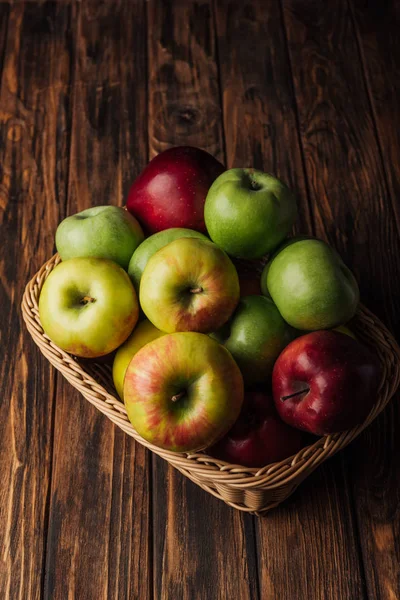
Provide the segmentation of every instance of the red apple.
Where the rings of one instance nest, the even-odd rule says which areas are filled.
[[[274,366],[272,380],[274,401],[279,414],[285,422],[292,426],[317,435],[324,435],[349,429],[363,422],[375,403],[380,380],[380,366],[374,354],[358,341],[345,334],[334,331],[317,331],[295,339],[281,353]]]
[[[182,146],[171,148],[161,153],[152,159],[132,185],[127,200],[126,207],[141,223],[150,234],[169,228],[181,227],[206,232],[204,220],[204,204],[209,189],[214,180],[225,170],[224,166],[210,154],[198,148]]]
[[[207,451],[210,455],[230,463],[251,467],[259,468],[275,462],[278,462],[298,452],[305,444],[305,434],[300,431],[289,426],[283,422],[277,413],[271,396],[263,392],[253,391],[248,391],[245,395],[243,407],[238,419],[228,434]]]

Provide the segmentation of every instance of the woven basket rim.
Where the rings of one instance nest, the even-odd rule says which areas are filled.
[[[368,309],[360,304],[353,326],[355,333],[366,344],[375,348],[382,366],[382,376],[378,392],[378,399],[372,410],[364,422],[353,429],[319,438],[312,444],[302,449],[298,453],[279,462],[259,468],[245,467],[228,463],[202,453],[177,453],[159,448],[148,442],[137,433],[128,420],[124,404],[106,382],[110,380],[110,366],[75,358],[61,349],[47,337],[41,326],[38,309],[38,301],[41,289],[46,278],[61,260],[57,253],[44,264],[28,283],[24,292],[21,305],[23,318],[29,332],[43,354],[82,395],[129,435],[147,448],[166,460],[191,479],[197,483],[199,479],[212,480],[217,484],[227,484],[231,487],[248,490],[261,488],[270,490],[279,488],[292,482],[297,484],[321,463],[347,445],[365,429],[385,407],[399,386],[400,380],[400,349],[393,336],[382,322]],[[207,488],[215,496],[220,497],[216,492]],[[235,507],[247,511],[241,506]]]

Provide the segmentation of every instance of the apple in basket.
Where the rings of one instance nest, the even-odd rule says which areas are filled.
[[[130,334],[137,322],[139,310],[136,293],[127,273],[113,261],[100,258],[81,258],[69,259],[59,264],[50,274],[43,286],[39,300],[39,313],[42,326],[46,334],[62,349],[79,357],[92,358],[103,356],[110,353],[123,343]]]
[[[127,211],[120,207],[112,206],[96,206],[66,218],[59,225],[56,232],[56,247],[63,261],[77,257],[88,257],[107,258],[116,262],[125,269],[127,268],[132,254],[145,237],[137,220]]]
[[[295,454],[306,444],[306,434],[291,427],[282,421],[277,412],[271,395],[261,391],[247,391],[245,395],[243,406],[238,419],[229,432],[215,445],[207,450],[207,453],[224,461],[249,467],[259,468],[284,459]]]
[[[135,354],[128,366],[125,377],[123,394],[128,417],[136,431],[149,442],[164,449],[183,452],[196,451],[212,445],[228,431],[236,420],[240,412],[243,400],[243,380],[239,369],[228,351],[209,336],[193,332],[182,332],[162,336],[147,344]]]
[[[154,254],[147,263],[142,276],[140,286],[140,304],[147,318],[160,330],[170,333],[178,331],[195,331],[207,333],[217,329],[229,319],[239,300],[240,291],[238,275],[233,264],[225,252],[210,241],[192,238],[181,238],[172,242]]]
[[[145,319],[139,323],[125,342],[118,348],[113,361],[113,367],[112,372],[114,384],[117,392],[120,398],[123,399],[123,387],[126,371],[129,364],[134,355],[144,346],[155,339],[166,334],[158,329],[150,322],[146,319]]]
[[[204,205],[207,193],[214,180],[224,171],[224,167],[220,162],[207,152],[198,148],[183,146],[171,148],[161,153],[152,159],[132,185],[126,203],[127,208],[140,222],[148,233],[154,233],[165,229],[179,227],[187,228],[205,232],[204,213]]]
[[[173,228],[161,231],[150,236],[138,246],[131,257],[128,268],[128,273],[137,291],[139,291],[140,282],[145,267],[150,258],[159,250],[176,239],[194,237],[199,239],[208,240],[206,236],[197,231],[184,228]]]
[[[317,331],[298,338],[290,343],[281,353],[274,366],[272,380],[274,401],[281,418],[290,425],[317,435],[324,435],[349,429],[363,422],[371,410],[376,400],[380,379],[380,367],[377,358],[371,351],[358,341],[346,334],[335,331]]]
[[[211,335],[229,350],[241,370],[246,385],[259,383],[270,379],[275,361],[283,349],[294,337],[294,331],[283,319],[271,299],[260,296],[254,295],[241,298],[237,307],[230,320],[217,331]]]

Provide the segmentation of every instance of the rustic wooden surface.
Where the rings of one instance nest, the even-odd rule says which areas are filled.
[[[58,222],[66,215],[94,204],[123,204],[130,183],[151,157],[171,145],[188,144],[203,147],[231,166],[250,165],[277,173],[296,190],[301,211],[297,230],[320,235],[334,244],[358,276],[364,302],[400,337],[400,8],[396,1],[320,0],[92,0],[70,1],[0,0],[0,216],[2,248],[0,265],[1,389],[0,412],[0,598],[7,600],[55,599],[270,600],[395,600],[400,598],[400,410],[397,398],[351,446],[317,470],[286,503],[261,520],[232,510],[206,493],[122,433],[92,407],[46,363],[23,328],[19,305],[25,282],[53,252],[53,237]]]

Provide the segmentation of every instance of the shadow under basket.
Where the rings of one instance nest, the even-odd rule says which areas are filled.
[[[352,329],[360,340],[376,352],[382,367],[382,377],[375,406],[362,424],[350,430],[318,439],[314,444],[303,449],[294,456],[259,469],[236,466],[200,453],[176,453],[160,449],[140,437],[128,420],[124,404],[118,399],[112,380],[111,366],[104,363],[79,359],[64,352],[44,334],[39,317],[38,300],[44,281],[61,260],[56,254],[45,264],[26,286],[22,302],[23,318],[34,341],[45,356],[83,396],[125,432],[147,448],[163,458],[195,483],[211,494],[237,509],[258,515],[262,515],[279,504],[294,492],[298,485],[324,461],[346,446],[365,429],[385,407],[395,392],[400,382],[400,350],[394,338],[383,324],[365,307],[361,306],[351,324]]]

